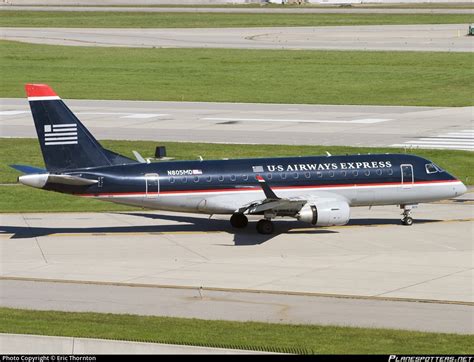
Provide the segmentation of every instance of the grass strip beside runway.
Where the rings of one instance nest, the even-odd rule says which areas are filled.
[[[0,27],[60,27],[71,28],[75,27],[94,28],[208,28],[231,27],[265,27],[288,26],[341,26],[364,25],[396,25],[419,24],[468,24],[474,21],[474,16],[470,14],[306,14],[230,13],[205,13],[201,12],[189,13],[168,12],[164,13],[152,12],[122,12],[118,10],[110,12],[71,11],[0,11]]]
[[[89,99],[145,100],[312,104],[463,106],[473,105],[472,88],[474,82],[473,53],[415,52],[247,50],[235,49],[165,49],[76,47],[41,45],[4,41],[0,41],[0,97],[24,97],[23,84],[28,83],[48,83],[64,98]]]
[[[373,353],[388,354],[420,354],[424,353],[435,354],[473,354],[472,336],[449,334],[416,332],[397,330],[307,325],[290,325],[247,322],[210,321],[206,320],[147,316],[88,313],[25,310],[6,308],[0,308],[0,332],[5,333],[33,334],[93,338],[100,338],[216,347],[296,353],[341,354],[369,354]]]
[[[58,212],[107,211],[136,210],[136,208],[56,193],[48,192],[20,185],[14,185],[17,178],[21,173],[9,167],[8,164],[21,164],[39,167],[44,167],[40,149],[37,139],[16,138],[0,139],[0,184],[10,184],[0,186],[0,212]],[[404,153],[404,150],[392,148],[368,148],[331,146],[258,145],[220,144],[192,143],[148,141],[108,141],[101,141],[104,147],[127,156],[133,158],[132,150],[136,150],[146,157],[153,156],[156,145],[163,145],[167,147],[168,156],[173,157],[177,160],[190,160],[197,159],[200,154],[205,160],[228,158],[267,157],[317,155],[325,155],[325,150],[334,155],[365,153]],[[416,150],[411,153],[430,159],[456,176],[467,184],[474,184],[474,160],[470,151],[443,150]]]

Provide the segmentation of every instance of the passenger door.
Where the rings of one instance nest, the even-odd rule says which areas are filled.
[[[160,186],[159,183],[159,175],[155,173],[151,174],[145,174],[146,188],[146,198],[150,199],[151,198],[158,198]]]
[[[413,185],[414,181],[413,165],[409,164],[403,164],[399,167],[401,167],[401,180],[402,188],[405,189],[411,189]]]

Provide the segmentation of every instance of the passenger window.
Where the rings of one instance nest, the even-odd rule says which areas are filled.
[[[358,172],[359,171],[355,170],[352,172],[353,176],[358,176]]]
[[[231,181],[235,181],[236,180],[236,176],[235,175],[231,175],[230,178]]]
[[[370,170],[365,170],[364,172],[365,176],[370,176]]]
[[[174,177],[170,177],[169,180],[170,183],[174,183],[175,182],[175,178]]]
[[[281,173],[281,179],[283,179],[283,180],[287,178],[287,177],[286,173]]]
[[[346,171],[342,171],[342,176],[345,177],[347,176],[347,172]]]
[[[388,169],[388,173],[387,171],[388,175],[393,175],[393,170],[392,169]]]
[[[244,175],[242,175],[242,179],[245,181],[249,180],[248,179],[248,175],[246,174]]]
[[[197,176],[194,177],[194,181],[195,183],[199,182],[199,177]]]
[[[310,178],[310,173],[308,172],[306,172],[305,175],[306,178]]]
[[[299,174],[298,173],[294,173],[293,175],[294,179],[298,179],[299,178]]]
[[[188,181],[186,176],[185,176],[181,178],[182,183],[187,183],[187,181]]]
[[[207,176],[207,180],[206,178],[207,182],[211,182],[212,180],[212,176]]]
[[[318,171],[317,173],[317,177],[320,178],[322,178],[322,172]]]
[[[270,180],[272,179],[272,174],[267,174],[267,179]]]
[[[376,173],[377,175],[381,176],[382,174],[382,170],[378,169],[377,168]]]
[[[220,182],[224,181],[224,176],[220,175],[219,174],[218,179]]]
[[[334,177],[335,174],[334,171],[330,171],[329,174],[330,177]]]
[[[425,167],[427,173],[430,174],[438,172],[438,169],[432,164],[426,164]]]

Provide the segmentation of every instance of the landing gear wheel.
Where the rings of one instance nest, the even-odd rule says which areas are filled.
[[[402,224],[407,226],[411,226],[413,223],[413,221],[412,217],[404,217],[402,220]]]
[[[247,226],[248,222],[248,218],[242,213],[235,213],[231,216],[230,221],[231,225],[236,228],[244,228]]]
[[[403,226],[404,225],[406,226],[410,226],[413,224],[413,220],[411,216],[412,205],[402,205],[399,207],[403,208],[402,217],[401,221]]]
[[[270,221],[272,220],[263,219],[259,221],[258,222],[256,227],[258,232],[265,235],[272,234],[274,230],[273,223]]]

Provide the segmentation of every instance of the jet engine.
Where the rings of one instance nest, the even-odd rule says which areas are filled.
[[[296,218],[300,221],[306,222],[316,226],[323,226],[344,225],[348,223],[350,218],[350,208],[347,202],[336,200],[325,200],[323,201],[312,201],[305,204],[296,216]]]

